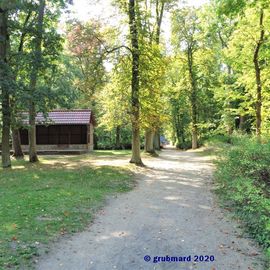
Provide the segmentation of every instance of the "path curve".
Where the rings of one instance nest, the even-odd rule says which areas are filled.
[[[52,247],[48,255],[42,257],[37,264],[37,270],[110,270],[114,269],[125,270],[171,269],[228,270],[263,270],[260,254],[252,240],[241,237],[241,231],[238,224],[230,220],[217,206],[211,190],[212,184],[211,176],[213,169],[210,158],[200,155],[195,152],[184,152],[173,150],[164,150],[159,158],[145,160],[147,168],[141,170],[138,180],[138,185],[134,190],[110,200],[108,204],[97,216],[94,223],[86,231],[74,235],[67,239],[62,239]],[[212,255],[216,258],[214,262],[171,262],[153,263],[153,257],[166,255],[178,257],[200,255]],[[150,262],[143,261],[146,254],[152,258]]]

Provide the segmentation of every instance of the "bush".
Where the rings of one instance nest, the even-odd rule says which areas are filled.
[[[186,150],[192,148],[192,142],[190,141],[187,141],[183,142],[180,143],[179,141],[176,145],[177,149]]]
[[[270,180],[270,143],[265,144],[261,144],[255,139],[243,136],[237,136],[231,138],[231,145],[227,145],[221,152],[220,157],[217,162],[217,169],[215,177],[218,184],[217,192],[224,203],[235,211],[236,215],[241,218],[249,232],[266,250],[270,256]]]
[[[212,145],[216,146],[222,144],[230,144],[232,141],[232,137],[227,135],[225,135],[219,134],[221,135],[216,135],[212,137],[208,138],[203,138],[202,140],[203,144],[209,146],[209,145],[212,146]]]

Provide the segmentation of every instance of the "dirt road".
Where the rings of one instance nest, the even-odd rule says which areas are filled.
[[[76,234],[68,239],[64,239],[53,245],[48,255],[41,257],[37,265],[37,270],[110,270],[117,269],[121,270],[176,269],[185,270],[189,269],[210,270],[259,270],[263,269],[260,255],[254,243],[249,239],[242,238],[238,223],[232,221],[218,208],[211,190],[213,186],[211,178],[213,167],[209,158],[194,152],[182,152],[174,150],[164,150],[159,158],[145,160],[147,168],[142,169],[137,177],[138,185],[133,191],[109,200],[108,205],[98,214],[94,223],[84,232]],[[195,263],[196,257],[203,255]],[[156,262],[163,259],[167,262]],[[146,262],[144,258],[151,261]]]

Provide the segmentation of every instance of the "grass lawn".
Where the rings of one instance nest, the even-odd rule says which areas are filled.
[[[131,150],[97,150],[93,152],[93,155],[98,156],[127,156],[127,155],[131,156]]]
[[[60,235],[76,232],[81,230],[90,223],[96,210],[102,206],[107,195],[130,190],[134,185],[132,174],[128,168],[121,167],[95,166],[90,162],[94,159],[101,158],[102,155],[111,156],[126,156],[129,152],[115,151],[98,151],[91,155],[69,156],[40,156],[40,162],[36,164],[30,164],[26,161],[13,161],[13,168],[5,170],[0,169],[0,269],[14,269],[24,267],[31,270],[31,260],[34,255],[38,255],[39,246],[43,246]]]

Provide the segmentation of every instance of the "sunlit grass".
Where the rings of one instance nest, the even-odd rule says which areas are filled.
[[[106,195],[118,192],[124,192],[130,190],[133,185],[132,175],[129,170],[122,168],[103,166],[98,167],[84,161],[90,160],[94,157],[97,158],[96,154],[88,155],[77,156],[40,156],[40,161],[36,164],[30,164],[25,160],[13,161],[13,168],[5,170],[0,169],[0,269],[12,269],[21,268],[24,264],[29,270],[31,266],[31,258],[38,253],[38,249],[41,244],[45,244],[49,241],[60,235],[80,231],[93,219],[93,215],[97,209],[103,205]]]
[[[93,152],[93,155],[98,156],[126,156],[131,155],[131,150],[97,150]]]

